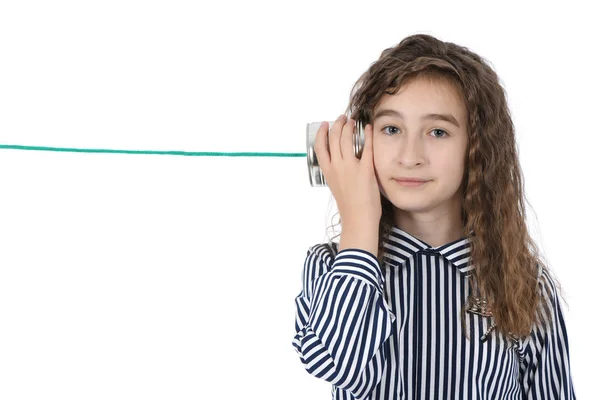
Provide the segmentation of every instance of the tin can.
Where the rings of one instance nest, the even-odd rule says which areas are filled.
[[[318,187],[327,186],[326,180],[318,163],[317,157],[314,151],[314,144],[317,132],[322,122],[307,123],[306,132],[307,158],[310,185],[313,187]],[[356,123],[353,135],[353,147],[355,156],[360,160],[364,148],[365,140],[364,124],[359,119]],[[328,121],[330,129],[335,121]],[[326,140],[328,146],[329,131]]]

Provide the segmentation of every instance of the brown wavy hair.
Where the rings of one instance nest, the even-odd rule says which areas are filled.
[[[508,107],[505,92],[496,73],[485,59],[466,48],[425,34],[417,34],[405,38],[394,47],[385,49],[378,60],[363,73],[352,89],[345,115],[372,125],[374,109],[384,94],[394,95],[405,84],[416,78],[440,79],[456,88],[463,98],[467,111],[468,148],[465,158],[465,175],[461,185],[463,234],[466,238],[473,231],[471,238],[471,261],[475,268],[469,283],[471,291],[461,314],[464,329],[464,310],[472,305],[476,284],[480,294],[492,311],[498,331],[509,336],[523,337],[529,335],[535,323],[546,324],[541,315],[552,316],[551,304],[539,293],[544,290],[551,294],[550,283],[543,279],[537,280],[541,268],[551,275],[536,244],[527,231],[523,179],[515,138],[515,131]],[[394,224],[394,205],[381,194],[382,214],[379,226],[378,262],[383,267],[384,241]],[[560,288],[558,281],[552,277],[556,288]],[[538,285],[544,286],[538,292]]]

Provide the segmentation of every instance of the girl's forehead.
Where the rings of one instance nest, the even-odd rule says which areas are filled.
[[[450,100],[455,101],[461,100],[462,96],[462,90],[455,85],[457,84],[452,84],[445,80],[440,78],[432,80],[423,78],[421,79],[413,78],[412,80],[403,83],[394,94],[389,94],[387,93],[382,96],[382,101],[392,101],[395,99],[407,97],[426,97],[436,99],[442,99],[446,101]]]
[[[462,92],[453,85],[444,80],[440,79],[433,80],[429,79],[414,79],[408,82],[403,83],[396,93],[392,94],[385,93],[373,109],[373,116],[383,109],[391,109],[404,114],[421,113],[425,114],[432,113],[450,113],[463,120],[466,118],[466,108],[462,96]]]

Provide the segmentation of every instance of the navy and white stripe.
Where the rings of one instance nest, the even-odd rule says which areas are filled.
[[[342,250],[332,259],[326,244],[317,244],[308,250],[302,275],[303,289],[296,299],[296,334],[292,343],[308,373],[332,383],[332,399],[379,399],[477,399],[484,400],[515,399],[575,399],[570,370],[567,332],[555,286],[544,271],[539,279],[549,279],[552,291],[543,295],[552,299],[554,317],[549,329],[542,331],[536,326],[529,337],[520,341],[500,334],[493,328],[484,341],[483,335],[493,326],[493,316],[467,312],[465,320],[469,338],[464,334],[461,323],[461,308],[469,293],[469,281],[471,274],[469,236],[435,248],[394,226],[385,243],[383,275],[376,257],[370,252],[355,248]]]

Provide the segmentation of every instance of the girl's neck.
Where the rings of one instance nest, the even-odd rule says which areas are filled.
[[[395,218],[395,225],[402,230],[423,241],[433,247],[438,247],[457,240],[463,237],[463,229],[462,220],[459,213],[442,213],[438,215],[411,213],[401,210],[397,210]]]

